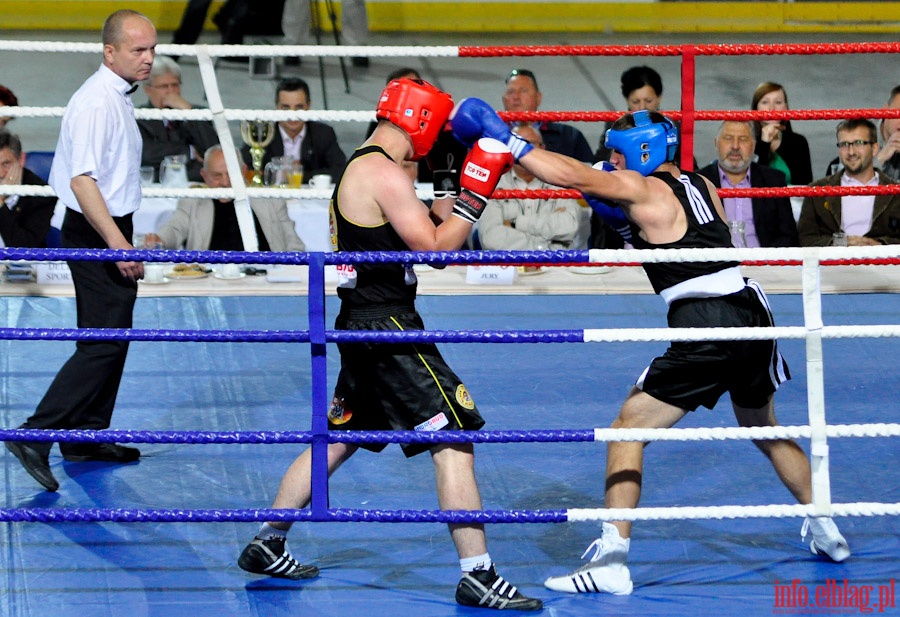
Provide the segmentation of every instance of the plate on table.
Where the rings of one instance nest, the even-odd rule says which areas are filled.
[[[166,273],[165,277],[176,280],[192,280],[207,278],[211,272],[209,269],[203,267],[198,264],[180,264],[175,266],[172,270]]]
[[[612,268],[608,266],[573,266],[568,268],[568,271],[574,274],[585,275],[592,275],[610,272]]]
[[[141,279],[140,283],[148,285],[161,285],[171,283],[170,279],[165,275],[161,280],[149,281],[151,280]]]

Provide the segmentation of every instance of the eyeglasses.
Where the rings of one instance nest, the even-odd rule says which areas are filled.
[[[868,145],[872,145],[876,143],[875,141],[857,140],[853,141],[843,141],[836,143],[837,147],[841,150],[847,150],[852,147],[858,149]]]
[[[509,84],[509,81],[515,77],[520,76],[526,77],[534,82],[535,86],[537,86],[536,76],[533,72],[527,69],[513,69],[508,75],[505,80],[505,83]]]

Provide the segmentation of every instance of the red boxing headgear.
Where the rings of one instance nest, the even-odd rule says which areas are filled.
[[[417,160],[429,152],[448,119],[454,105],[451,96],[425,81],[402,78],[390,82],[383,91],[376,110],[377,120],[386,119],[406,132],[412,139],[414,151],[413,160]]]

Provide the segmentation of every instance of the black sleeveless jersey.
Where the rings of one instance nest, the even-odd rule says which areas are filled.
[[[414,272],[398,263],[359,263],[351,267],[339,266],[339,276],[338,295],[344,304],[352,306],[369,306],[375,304],[392,304],[413,305],[416,295],[416,281]],[[408,247],[388,222],[374,226],[361,226],[345,218],[340,210],[342,182],[340,180],[333,193],[329,209],[332,242],[336,251],[410,251]],[[389,156],[382,148],[377,146],[368,146],[356,150],[348,161],[348,165],[355,159],[365,156]]]
[[[657,172],[650,175],[665,182],[673,191],[684,209],[687,220],[687,230],[684,236],[675,242],[659,244],[652,244],[640,237],[638,227],[632,223],[632,245],[638,249],[715,248],[728,248],[732,246],[729,228],[716,212],[706,185],[701,176],[691,172],[681,171],[680,178],[675,178],[669,173]],[[718,261],[716,262],[689,262],[647,263],[642,265],[657,295],[662,291],[687,280],[721,271],[739,264],[735,261]]]

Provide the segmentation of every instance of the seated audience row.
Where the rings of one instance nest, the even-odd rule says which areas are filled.
[[[168,249],[244,251],[244,246],[233,198],[180,198],[174,213],[155,234],[148,234],[145,240],[150,247],[159,244]],[[294,222],[289,217],[285,199],[255,198],[249,200],[260,251],[302,251],[306,248],[296,233]],[[223,188],[232,187],[222,147],[215,144],[204,153],[201,174],[208,188]]]
[[[812,182],[809,149],[806,139],[793,131],[789,121],[765,120],[753,122],[723,121],[714,139],[718,160],[699,171],[720,188],[775,187]],[[845,229],[839,216],[849,216],[847,206],[871,200],[870,226],[862,233],[851,233],[851,243],[865,243],[865,237],[882,244],[900,236],[900,220],[893,217],[891,195],[877,198],[844,198],[845,212],[841,213],[841,199],[806,198],[797,230],[788,198],[728,198],[723,200],[729,219],[744,221],[747,246],[829,245],[833,227]],[[621,239],[605,231],[603,222],[574,200],[493,200],[479,225],[480,242],[485,249],[610,248],[621,246]],[[204,164],[203,152],[218,152],[217,163],[225,174],[224,160],[212,122],[143,120],[138,122],[144,141],[143,163],[157,169],[165,156],[185,153],[189,158],[189,178],[213,186],[231,186]],[[900,168],[900,119],[885,119],[880,123],[884,146],[879,148],[876,134],[870,139],[838,139],[843,146],[828,171],[835,171],[812,185],[851,185],[855,183],[893,183]],[[337,181],[347,160],[331,127],[318,121],[278,121],[275,137],[265,152],[263,164],[275,156],[289,155],[303,164],[306,179],[323,172]],[[0,210],[0,235],[6,245],[44,246],[54,198],[0,197],[8,207]],[[594,155],[580,130],[559,122],[516,122],[516,132],[535,144],[589,163],[609,154],[602,142]],[[181,96],[181,70],[171,58],[159,56],[144,90],[148,98],[147,108],[190,109],[195,107]],[[635,66],[621,74],[621,89],[629,110],[659,110],[663,88],[661,76],[649,66]],[[508,74],[502,100],[505,112],[537,111],[543,98],[533,71],[517,68]],[[24,157],[18,137],[7,133],[3,139],[0,183],[43,183],[21,164]],[[308,84],[300,78],[279,81],[275,95],[276,110],[309,110],[311,104]],[[789,108],[784,86],[764,81],[754,92],[750,108],[757,110],[785,110]],[[206,233],[188,240],[170,226],[159,231],[161,242],[170,247],[218,247]],[[519,165],[506,174],[499,188],[555,188],[535,180]],[[187,209],[201,202],[211,207],[212,200],[180,200],[174,224],[183,219]],[[261,244],[297,247],[298,238],[268,240],[272,232],[262,235]],[[837,132],[868,132],[866,123],[844,121]],[[0,86],[0,105],[16,105],[18,101],[9,89]],[[900,85],[891,91],[888,108],[900,108]],[[413,69],[404,68],[398,77],[419,77]],[[850,231],[858,231],[865,216],[859,213]],[[250,162],[248,145],[241,152],[244,161]],[[814,215],[816,208],[824,209],[829,216]],[[261,224],[254,206],[258,232]],[[17,205],[35,203],[35,209]],[[884,170],[874,171],[876,161]]]

